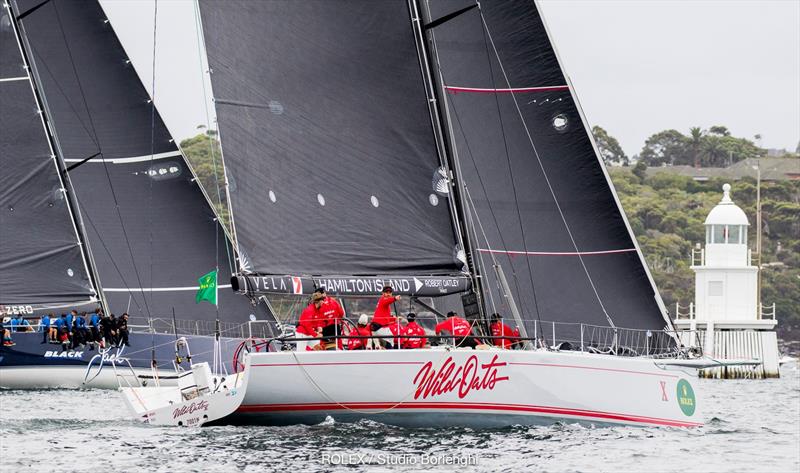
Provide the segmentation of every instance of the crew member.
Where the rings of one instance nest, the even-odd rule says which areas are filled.
[[[502,316],[498,313],[494,313],[491,317],[492,321],[490,325],[491,332],[493,337],[503,337],[501,338],[493,338],[491,343],[495,346],[502,347],[508,349],[512,348],[512,347],[515,342],[514,331],[507,325],[503,323]]]
[[[0,319],[0,333],[2,336],[2,342],[3,346],[9,347],[15,345],[11,337],[11,331],[5,328],[5,324],[10,322],[10,319],[7,317]]]
[[[40,320],[39,325],[39,330],[42,334],[42,340],[41,344],[47,344],[50,333],[51,320],[49,314],[45,314]]]
[[[319,293],[314,293],[308,306],[302,312],[298,321],[295,333],[295,338],[313,338],[320,337],[322,333],[322,328],[325,324],[325,318],[322,310],[322,306],[325,296]],[[316,345],[316,341],[297,341],[297,351],[313,350],[313,345]]]
[[[57,331],[57,342],[61,343],[64,349],[68,348],[70,341],[70,331],[68,323],[68,318],[67,314],[62,313],[61,317],[56,321]]]
[[[470,347],[475,348],[478,344],[476,340],[471,336],[471,326],[468,321],[460,317],[454,312],[447,312],[447,318],[442,322],[436,325],[435,329],[436,335],[448,334],[455,337],[454,342],[457,347]]]
[[[328,330],[336,336],[343,335],[341,322],[344,317],[345,313],[339,302],[327,294],[325,288],[321,287],[315,290],[315,294],[320,294],[324,297],[321,308],[324,318],[323,329],[327,326],[333,326]],[[343,349],[342,340],[340,337],[337,341],[337,348]]]
[[[129,339],[128,319],[129,317],[127,313],[123,313],[121,317],[118,322],[118,330],[120,342],[120,346],[125,345],[130,346]]]
[[[423,327],[420,326],[416,321],[416,313],[409,313],[407,316],[408,324],[404,327],[402,335],[405,337],[401,341],[401,347],[405,349],[416,349],[421,348],[426,345],[427,340],[425,337],[426,333]]]
[[[358,321],[358,325],[348,334],[348,350],[356,350],[369,349],[369,342],[373,340],[370,338],[351,338],[354,337],[372,337],[372,331],[369,322],[369,318],[367,314],[361,314]]]
[[[378,302],[373,316],[371,329],[375,332],[380,328],[395,322],[395,317],[392,316],[391,311],[391,305],[400,300],[400,296],[394,296],[392,287],[387,285],[383,287],[381,296]]]
[[[91,334],[92,341],[98,343],[101,341],[100,330],[100,317],[97,309],[90,317],[89,325]]]

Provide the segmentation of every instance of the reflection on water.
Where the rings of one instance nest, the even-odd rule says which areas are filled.
[[[103,471],[168,471],[261,472],[276,469],[298,472],[329,471],[355,471],[352,465],[341,464],[371,462],[370,469],[418,471],[606,471],[691,472],[695,471],[800,472],[800,374],[795,367],[786,367],[778,380],[744,381],[697,380],[696,384],[705,394],[707,426],[697,429],[623,427],[589,428],[573,425],[476,430],[465,428],[435,429],[407,429],[366,421],[353,424],[337,423],[334,418],[313,426],[265,427],[216,427],[197,429],[147,427],[132,420],[117,392],[96,390],[76,391],[47,390],[31,392],[0,391],[0,471],[82,471],[99,468]],[[474,462],[466,465],[443,464],[447,458]]]

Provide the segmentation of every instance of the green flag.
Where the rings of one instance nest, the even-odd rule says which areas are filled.
[[[196,303],[200,303],[202,300],[206,300],[215,305],[217,305],[217,270],[213,270],[198,279],[199,284],[199,288],[196,295]]]

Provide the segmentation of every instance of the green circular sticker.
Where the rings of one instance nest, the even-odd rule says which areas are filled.
[[[690,416],[694,414],[696,407],[696,398],[693,389],[688,381],[681,379],[677,385],[677,398],[679,406],[685,415]]]

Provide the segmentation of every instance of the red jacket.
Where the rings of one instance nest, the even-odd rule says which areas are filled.
[[[318,310],[313,303],[307,306],[302,312],[297,325],[296,332],[310,336],[317,336],[317,329],[323,327],[325,324],[325,318],[323,314],[322,307]]]
[[[499,321],[495,322],[491,323],[490,329],[491,327],[492,336],[497,337],[510,337],[508,338],[493,338],[492,342],[494,346],[501,346],[504,348],[510,348],[512,344],[515,333],[509,326]]]
[[[349,338],[348,341],[348,349],[351,350],[362,349],[366,347],[367,339],[365,338]],[[369,325],[365,327],[356,327],[347,335],[352,337],[355,336],[371,336],[372,332]]]
[[[440,334],[444,330],[449,331],[451,335],[461,337],[467,336],[471,334],[471,324],[466,320],[457,316],[453,316],[446,319],[442,322],[436,325],[435,329],[436,335]]]
[[[344,315],[344,311],[341,305],[332,297],[328,296],[323,301],[321,307],[322,313],[325,319],[324,325],[329,325],[334,323],[342,319]]]
[[[385,326],[391,323],[395,322],[395,318],[391,314],[391,305],[399,298],[394,296],[381,296],[377,304],[373,317],[372,322],[381,326]]]
[[[413,338],[404,338],[401,342],[402,348],[411,349],[416,349],[425,346],[426,338],[415,338],[418,337],[424,337],[426,334],[424,329],[414,321],[410,321],[404,328],[402,334]]]

